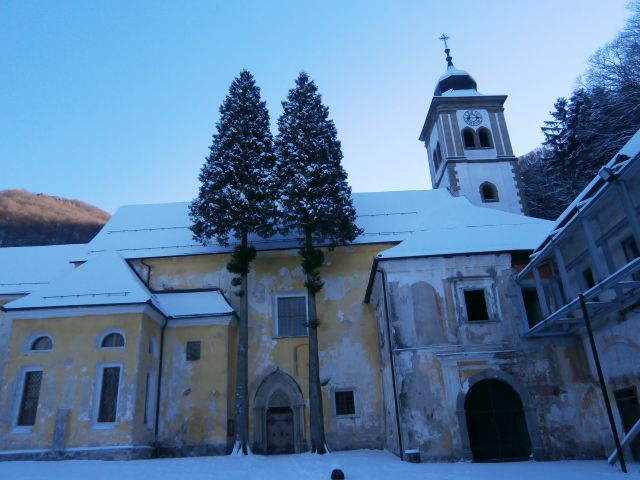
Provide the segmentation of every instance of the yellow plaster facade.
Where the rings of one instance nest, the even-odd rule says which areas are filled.
[[[146,456],[155,452],[168,455],[226,453],[232,447],[237,344],[236,318],[163,318],[148,305],[119,307],[122,311],[97,306],[57,313],[13,312],[4,385],[0,393],[4,418],[9,419],[1,425],[3,451],[45,452],[108,451],[110,456]],[[382,447],[384,443],[378,338],[374,310],[362,302],[373,256],[391,244],[339,247],[326,252],[326,261],[321,273],[325,284],[317,297],[322,388],[327,440],[332,448]],[[250,430],[252,438],[261,419],[255,417],[253,402],[262,384],[273,372],[281,372],[293,379],[304,399],[302,434],[306,440],[309,430],[308,387],[308,337],[277,337],[274,327],[277,295],[307,295],[297,250],[261,251],[253,263],[249,279],[249,352]],[[128,262],[149,291],[159,293],[219,289],[235,310],[239,304],[226,267],[230,255],[224,254],[148,258]],[[116,422],[107,424],[97,422],[101,375],[104,366],[121,366]],[[35,426],[22,427],[16,425],[25,374],[28,369],[40,369],[43,373]],[[336,388],[355,391],[355,415],[335,416],[333,393]],[[100,339],[110,331],[120,332],[125,338],[125,347],[100,348]],[[50,336],[54,348],[44,351],[29,351],[29,342],[40,335]],[[186,358],[186,342],[200,342],[200,359],[193,361]],[[156,434],[156,404],[159,408]],[[158,381],[161,399],[157,403]]]

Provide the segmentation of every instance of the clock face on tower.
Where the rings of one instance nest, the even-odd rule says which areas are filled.
[[[482,122],[482,117],[481,115],[478,111],[474,110],[468,110],[464,112],[463,117],[465,123],[471,126],[477,126],[481,124]]]

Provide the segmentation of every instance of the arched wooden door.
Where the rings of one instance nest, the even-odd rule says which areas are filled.
[[[470,444],[474,461],[511,461],[528,459],[531,453],[531,442],[529,436],[522,402],[517,392],[505,382],[491,379],[478,382],[470,389],[465,399],[465,411]]]
[[[294,453],[294,420],[292,408],[287,407],[276,407],[267,409],[266,418],[267,450],[267,454],[289,454]]]

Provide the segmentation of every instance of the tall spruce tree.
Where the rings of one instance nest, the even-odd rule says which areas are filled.
[[[323,287],[320,270],[324,262],[324,253],[317,245],[326,245],[331,248],[354,240],[362,232],[355,224],[356,213],[352,203],[351,190],[347,182],[347,176],[341,164],[342,156],[341,147],[333,121],[329,119],[329,110],[323,104],[315,83],[302,71],[296,81],[295,88],[290,90],[286,101],[282,103],[284,111],[278,121],[279,132],[275,141],[277,156],[276,175],[279,182],[279,192],[281,227],[283,233],[298,232],[302,237],[302,246],[299,251],[308,297],[309,365],[309,392],[311,424],[311,452],[323,454],[326,450],[318,348],[318,329],[319,321],[316,306],[316,295]]]
[[[230,86],[229,92],[220,108],[220,116],[209,154],[199,176],[201,184],[198,197],[190,205],[191,228],[195,239],[205,244],[212,238],[222,245],[228,246],[231,234],[235,244],[227,269],[234,274],[233,285],[240,288],[236,293],[240,298],[238,360],[235,401],[235,426],[236,438],[234,453],[248,453],[248,275],[251,261],[255,258],[256,249],[248,243],[250,234],[268,237],[275,232],[276,219],[275,186],[273,174],[275,156],[266,103],[261,101],[259,88],[250,72],[243,70]]]

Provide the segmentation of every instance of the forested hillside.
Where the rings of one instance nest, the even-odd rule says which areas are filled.
[[[640,0],[629,3],[631,15],[621,32],[609,43],[596,52],[589,60],[589,66],[569,98],[558,98],[551,112],[551,117],[542,128],[545,138],[541,147],[520,158],[520,168],[531,215],[542,218],[555,219],[594,176],[602,165],[608,161],[640,127]]]
[[[40,194],[36,194],[23,190],[2,190],[0,194],[0,247],[76,243],[86,243],[97,233],[110,217],[108,213],[96,207],[81,201]]]

